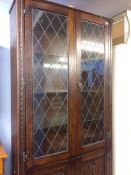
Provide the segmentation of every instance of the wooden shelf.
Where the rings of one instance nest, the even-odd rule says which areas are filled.
[[[93,88],[89,89],[80,91],[83,93],[91,93],[89,92],[94,93],[98,93],[96,92],[100,93],[104,93],[104,89],[98,89],[100,90],[96,89],[91,89]]]
[[[93,58],[83,59],[81,60],[84,62],[97,61],[104,61],[104,59],[102,58],[95,57],[97,58],[91,57]]]
[[[65,90],[60,90],[62,91],[46,91],[43,93],[34,93],[34,95],[42,95],[51,93],[54,94],[67,93],[69,92]]]

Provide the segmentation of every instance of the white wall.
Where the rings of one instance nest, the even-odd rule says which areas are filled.
[[[115,46],[113,49],[113,137],[113,160],[114,170],[113,175],[131,175],[131,46],[124,44],[120,44],[122,45]]]
[[[0,28],[0,46],[2,46],[9,49],[10,47],[10,34],[9,30],[10,32],[9,23],[9,11],[10,5],[8,3],[4,3],[4,0],[2,3],[0,0],[0,25],[1,23]]]
[[[10,175],[11,173],[11,92],[10,73],[10,53],[9,49],[10,45],[10,37],[9,16],[9,12],[8,14],[9,9],[9,5],[5,3],[4,2],[0,2],[0,45],[0,138],[2,141],[5,147],[6,152],[10,155],[9,156],[6,160],[5,163],[5,175]]]

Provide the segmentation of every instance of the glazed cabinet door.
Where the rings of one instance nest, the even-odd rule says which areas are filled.
[[[105,156],[107,150],[108,144],[106,136],[107,131],[110,130],[110,126],[109,119],[112,117],[109,113],[109,83],[108,85],[109,79],[109,47],[110,43],[109,36],[109,30],[110,26],[108,21],[98,17],[92,17],[91,15],[82,13],[77,13],[77,22],[76,26],[77,30],[77,58],[78,62],[77,71],[77,78],[78,86],[77,91],[78,97],[77,95],[78,101],[77,105],[78,107],[78,131],[78,146],[77,148],[78,154],[83,154],[102,149],[103,151],[103,156]],[[104,175],[101,172],[100,175]]]
[[[73,11],[59,6],[36,2],[34,1],[33,7],[31,9],[29,13],[25,18],[25,38],[26,60],[26,76],[28,84],[26,90],[27,94],[26,99],[26,147],[29,153],[29,157],[26,166],[29,168],[40,165],[47,164],[62,160],[70,157],[74,154],[75,148],[75,140],[73,123],[74,117],[73,110],[74,90],[71,82],[74,81],[74,72],[73,68],[74,64],[73,59],[73,50],[71,42],[73,42],[74,30],[72,23],[73,19]],[[55,173],[58,174],[63,174],[61,173]],[[53,172],[50,174],[53,175]]]

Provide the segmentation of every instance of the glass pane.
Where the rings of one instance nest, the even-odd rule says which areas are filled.
[[[34,157],[40,157],[67,151],[68,149],[68,55],[67,32],[67,17],[62,15],[34,9],[32,13],[32,17],[33,41],[33,56],[32,60],[33,68],[33,149]]]
[[[82,140],[82,146],[85,146],[90,144],[95,143],[104,139],[104,27],[99,25],[94,24],[83,20],[81,23],[81,34],[82,38],[81,43],[81,92],[81,118]]]

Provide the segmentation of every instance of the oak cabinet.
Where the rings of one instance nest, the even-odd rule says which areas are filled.
[[[18,0],[14,2],[10,11],[11,17],[11,52],[12,74],[12,146],[14,149],[13,154],[15,158],[13,161],[13,173],[21,175],[31,174],[40,175],[90,175],[94,173],[96,175],[108,175],[109,163],[111,166],[111,158],[109,159],[111,152],[111,82],[111,61],[110,54],[111,46],[110,33],[111,23],[109,19],[104,18],[52,3],[40,1],[22,1]]]

